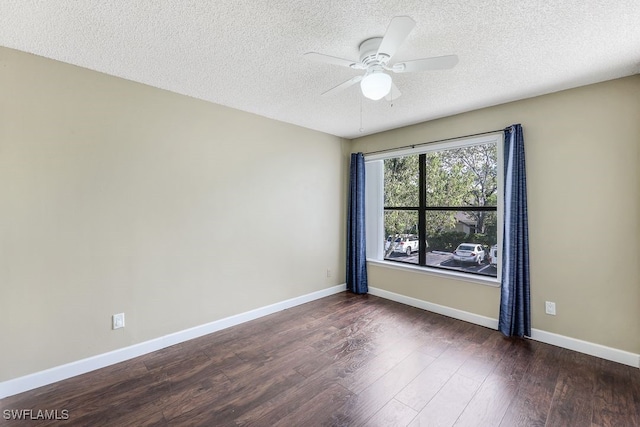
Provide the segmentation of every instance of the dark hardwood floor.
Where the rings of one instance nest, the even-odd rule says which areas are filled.
[[[0,416],[7,410],[32,409],[35,417],[38,410],[68,410],[68,421],[23,421],[0,419],[0,425],[163,426],[406,426],[640,426],[640,370],[534,341],[507,339],[495,331],[372,296],[340,293],[122,363],[15,396],[0,400]]]

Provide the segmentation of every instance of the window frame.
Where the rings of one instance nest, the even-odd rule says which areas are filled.
[[[365,154],[366,181],[365,198],[365,209],[367,244],[367,262],[376,265],[381,265],[403,270],[419,272],[437,276],[494,286],[499,286],[501,282],[501,251],[498,251],[497,276],[496,277],[453,270],[449,270],[422,265],[384,260],[384,242],[387,237],[384,232],[384,160],[394,158],[425,154],[432,152],[492,143],[496,143],[497,163],[498,174],[497,179],[498,184],[496,209],[497,223],[497,242],[498,248],[502,248],[503,232],[503,225],[504,159],[504,138],[501,132],[497,133],[433,143],[412,147],[369,154]],[[421,253],[419,263],[423,263],[426,250]],[[424,182],[420,182],[420,193],[424,192]],[[419,162],[420,168],[424,167],[423,162]],[[424,233],[424,225],[419,232]]]

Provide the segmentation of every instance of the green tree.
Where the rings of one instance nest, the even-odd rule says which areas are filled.
[[[443,154],[450,168],[454,163],[460,166],[461,173],[467,177],[466,185],[461,206],[496,206],[497,202],[497,149],[495,144],[483,144],[445,151]],[[474,211],[467,214],[476,221],[476,233],[487,234],[487,221],[492,214],[492,211]]]
[[[426,205],[430,207],[445,207],[460,206],[464,204],[466,192],[472,184],[470,176],[465,172],[461,163],[452,160],[445,150],[426,154]],[[445,231],[454,229],[456,225],[455,211],[429,211],[427,215],[426,228],[428,237]]]
[[[384,183],[385,187],[384,194],[384,205],[387,207],[414,207],[417,209],[419,205],[419,176],[418,155],[403,157],[384,160]],[[394,236],[400,234],[413,234],[417,233],[417,213],[410,211],[385,211],[385,232],[387,236]]]
[[[497,152],[495,144],[485,144],[447,150],[430,152],[425,155],[426,203],[427,207],[452,207],[495,206],[497,201]],[[417,234],[417,209],[419,205],[419,155],[384,160],[384,207],[414,207],[415,211],[391,210],[385,211],[385,232],[387,236],[395,236],[399,234]],[[458,210],[427,210],[426,223],[427,240],[436,242],[448,240],[455,235],[457,240],[464,239],[455,230],[458,220],[456,216]],[[466,211],[466,215],[475,223],[476,233],[482,235],[482,239],[495,240],[497,225],[497,217],[494,211]],[[450,247],[450,243],[436,246]]]
[[[418,155],[388,159],[384,161],[385,170],[384,173],[385,185],[384,198],[384,205],[388,207],[395,207],[399,206],[406,207],[419,207],[419,176]]]

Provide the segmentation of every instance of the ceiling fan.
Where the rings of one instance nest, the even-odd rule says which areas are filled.
[[[358,70],[366,70],[363,75],[356,76],[323,93],[322,96],[332,96],[359,82],[364,96],[373,100],[378,100],[385,97],[390,100],[398,98],[401,94],[393,82],[391,76],[385,72],[401,73],[432,70],[439,70],[453,68],[458,62],[458,55],[450,55],[426,58],[396,63],[392,65],[388,64],[399,47],[416,25],[415,21],[407,16],[399,16],[392,19],[383,37],[371,38],[363,41],[359,47],[360,59],[356,61],[335,57],[314,52],[310,52],[303,54],[307,59],[320,62],[349,67]]]

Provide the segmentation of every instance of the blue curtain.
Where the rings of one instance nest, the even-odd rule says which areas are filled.
[[[347,237],[347,259],[346,268],[347,276],[346,281],[347,285],[347,289],[356,294],[363,294],[368,292],[368,285],[366,265],[365,236],[365,176],[364,155],[361,153],[351,153],[350,174],[350,184],[348,208]]]
[[[499,329],[504,335],[520,337],[531,335],[529,257],[525,156],[522,126],[518,124],[504,130],[505,142],[504,146],[505,164],[504,195],[504,228],[502,258],[502,278]]]

